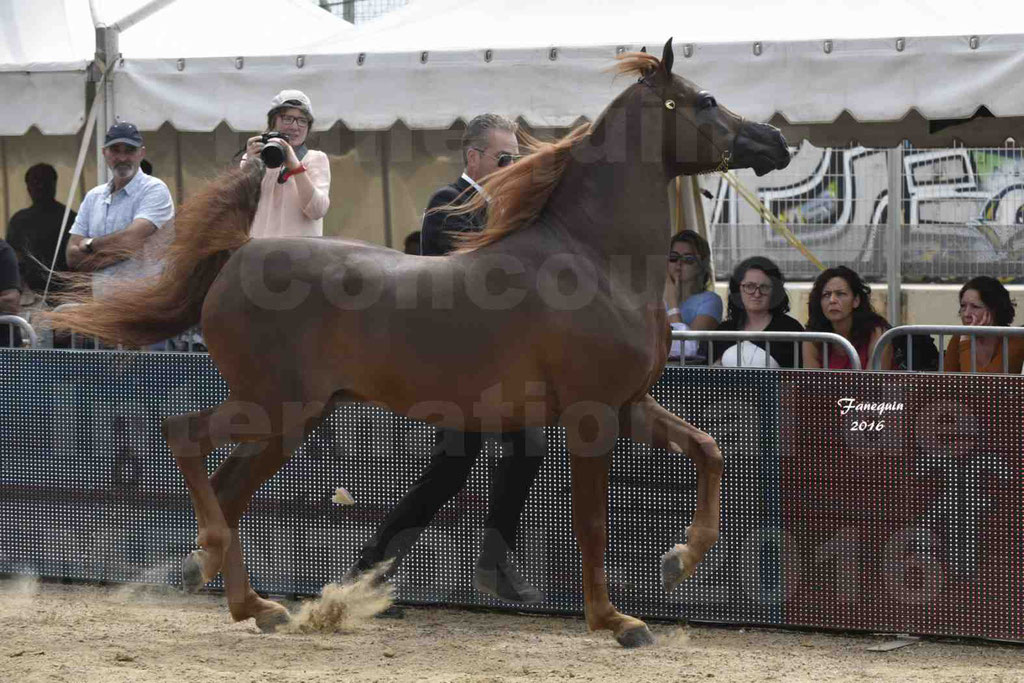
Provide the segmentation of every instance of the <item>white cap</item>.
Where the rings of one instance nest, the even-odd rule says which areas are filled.
[[[272,98],[271,107],[271,111],[278,108],[283,107],[293,106],[302,110],[312,119],[314,115],[309,97],[299,90],[283,90]]]

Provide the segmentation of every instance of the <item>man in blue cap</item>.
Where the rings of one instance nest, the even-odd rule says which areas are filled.
[[[155,232],[171,221],[174,215],[173,202],[166,183],[139,170],[145,154],[142,137],[134,123],[117,122],[107,130],[102,154],[113,175],[111,180],[92,189],[84,198],[73,226],[66,253],[68,267],[72,270],[94,273],[93,294],[101,297],[103,287],[110,279],[133,278],[148,274],[138,259],[131,258]]]

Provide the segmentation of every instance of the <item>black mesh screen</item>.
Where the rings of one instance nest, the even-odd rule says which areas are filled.
[[[686,459],[620,440],[617,447],[610,492],[611,525],[607,564],[613,602],[632,614],[683,619],[1020,638],[1022,401],[1024,378],[669,368],[652,393],[664,406],[716,436],[726,456],[721,538],[694,579],[666,595],[658,576],[659,555],[683,539],[695,502],[695,471]],[[178,563],[192,547],[196,526],[184,484],[159,431],[164,416],[210,407],[226,397],[226,388],[207,355],[0,350],[0,572],[114,581],[178,582]],[[259,491],[241,526],[247,562],[258,591],[315,595],[324,584],[341,578],[363,542],[426,465],[434,430],[373,408],[358,406],[341,408],[315,432],[282,471]],[[499,605],[472,589],[472,575],[487,507],[489,473],[502,447],[489,441],[465,489],[443,508],[397,573],[398,599],[413,602]],[[580,557],[570,527],[569,470],[561,430],[548,433],[548,454],[524,512],[517,565],[546,595],[541,611],[581,612]],[[358,504],[342,508],[330,500],[339,485],[352,493]],[[904,404],[879,413],[877,403]],[[223,448],[211,460],[211,468],[227,453]]]

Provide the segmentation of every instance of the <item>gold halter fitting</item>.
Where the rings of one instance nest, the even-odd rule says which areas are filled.
[[[670,110],[674,110],[676,108],[676,104],[674,100],[669,99],[664,102],[666,109]]]
[[[722,152],[721,160],[718,167],[715,172],[720,173],[726,173],[729,169],[729,164],[731,160],[731,154],[728,149]]]

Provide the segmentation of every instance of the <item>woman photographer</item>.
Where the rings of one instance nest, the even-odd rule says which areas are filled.
[[[323,236],[322,220],[329,207],[330,175],[329,161],[325,153],[307,148],[306,139],[314,120],[310,99],[299,90],[283,90],[273,98],[267,117],[267,129],[281,135],[264,143],[265,136],[259,135],[248,138],[242,164],[255,163],[266,145],[278,146],[284,157],[283,163],[277,168],[267,168],[261,187],[261,195],[251,232],[252,237]]]

